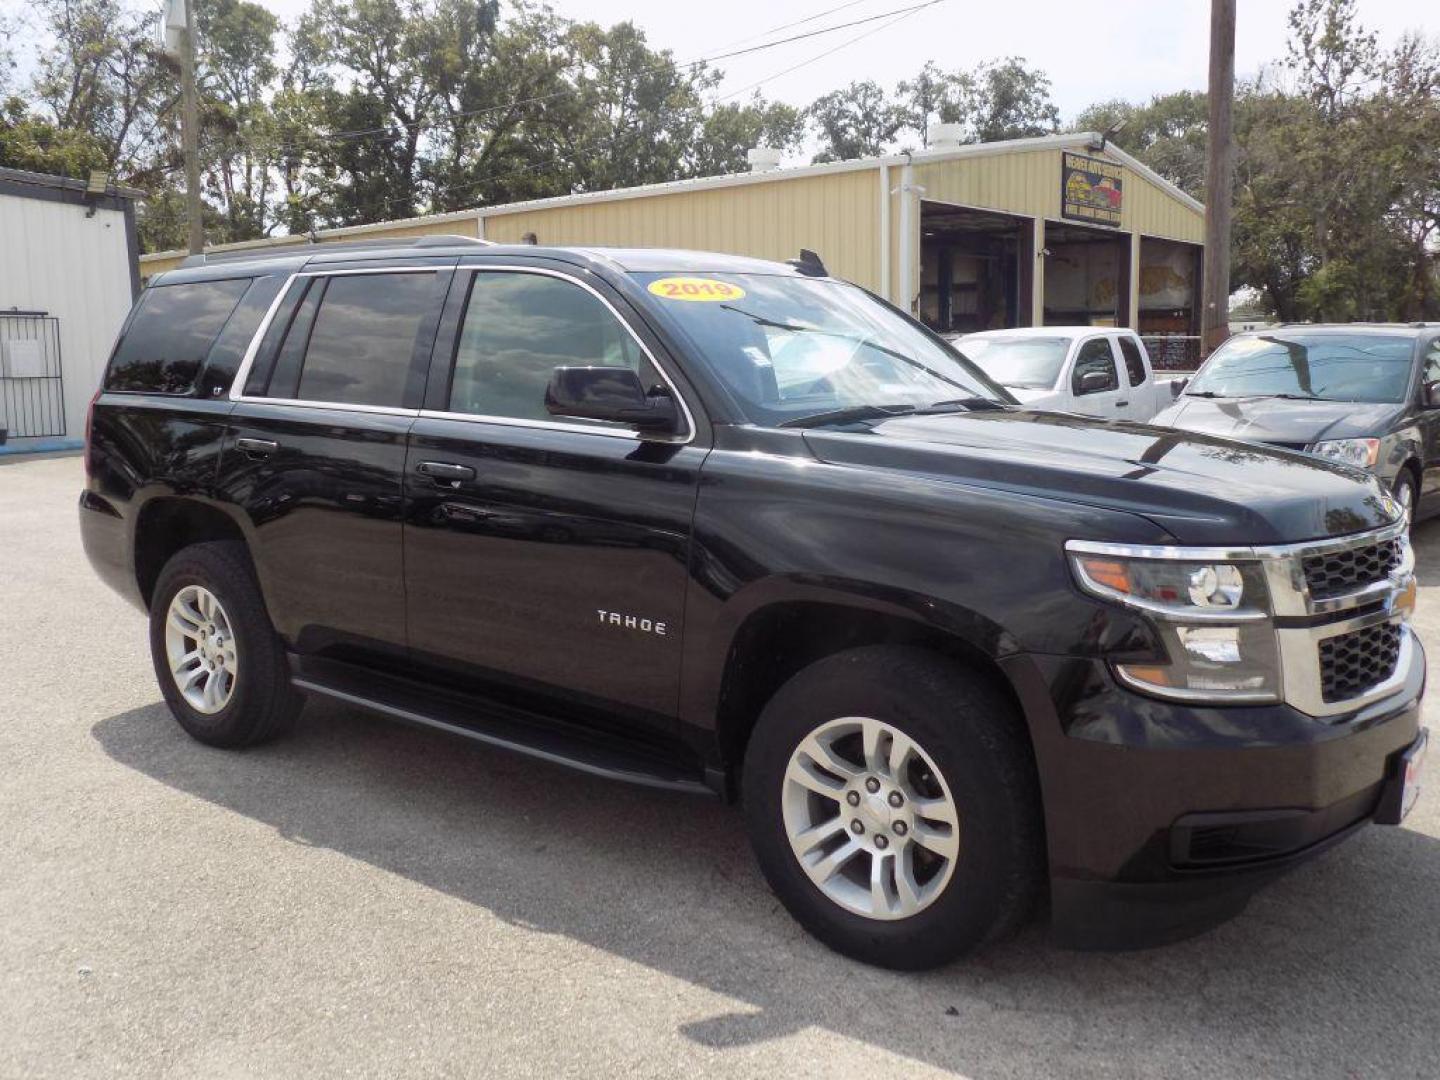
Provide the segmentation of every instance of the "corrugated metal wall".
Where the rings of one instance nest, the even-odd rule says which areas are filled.
[[[485,238],[503,243],[515,243],[533,231],[541,244],[680,248],[717,251],[780,260],[796,257],[801,247],[818,251],[831,272],[875,289],[879,284],[878,219],[879,195],[878,167],[692,191],[593,201],[513,212],[498,208],[485,214]]]
[[[3,240],[3,254],[0,258],[0,309],[45,311],[59,319],[64,385],[66,438],[81,439],[87,405],[99,382],[115,338],[131,306],[131,268],[123,212],[99,208],[88,218],[85,207],[31,198],[0,194],[0,236]]]
[[[519,243],[530,232],[546,245],[665,247],[720,251],[780,260],[794,257],[803,246],[819,252],[832,273],[882,292],[880,238],[881,165],[833,166],[831,171],[782,171],[773,175],[701,181],[695,190],[643,190],[480,210],[484,238],[502,243]],[[1060,221],[1062,148],[1010,149],[1001,146],[942,160],[921,160],[913,166],[914,184],[923,194],[911,194],[912,284],[919,282],[919,198]],[[1203,244],[1203,213],[1132,169],[1126,169],[1121,231]],[[462,214],[324,232],[322,242],[451,233],[476,235],[475,220]],[[890,164],[883,182],[890,191],[890,294],[897,298],[901,281],[900,254],[902,165]],[[183,255],[142,259],[145,276],[178,264]]]

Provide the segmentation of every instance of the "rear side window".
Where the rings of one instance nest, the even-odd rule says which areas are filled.
[[[1072,387],[1075,395],[1103,392],[1116,389],[1118,385],[1118,375],[1109,339],[1101,337],[1089,340],[1081,345],[1074,366],[1072,378]],[[1082,389],[1083,376],[1091,372],[1102,372],[1108,376],[1108,384],[1090,390]]]
[[[284,342],[268,396],[340,404],[403,407],[416,362],[415,349],[418,330],[434,303],[434,272],[338,275],[313,281]]]
[[[172,394],[190,392],[215,340],[251,283],[249,278],[150,287],[142,297],[109,365],[105,385],[107,390]]]
[[[1129,383],[1132,387],[1140,386],[1145,380],[1145,366],[1137,343],[1129,337],[1122,336],[1117,339],[1120,347],[1128,375]]]
[[[452,412],[531,420],[556,420],[545,407],[545,391],[556,366],[625,366],[638,372],[647,387],[659,381],[659,375],[628,330],[601,300],[576,284],[548,276],[513,272],[483,272],[475,274],[458,345],[448,407]]]

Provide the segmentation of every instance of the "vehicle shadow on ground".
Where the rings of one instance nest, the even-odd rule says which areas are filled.
[[[1425,1074],[1438,1047],[1432,1002],[1411,999],[1406,988],[1424,987],[1440,962],[1440,938],[1434,924],[1440,890],[1440,841],[1405,829],[1371,829],[1258,896],[1245,915],[1198,940],[1138,954],[1079,954],[1051,949],[1039,925],[972,960],[924,975],[898,975],[846,961],[809,939],[778,906],[752,862],[737,811],[706,799],[628,787],[390,723],[327,701],[311,701],[292,736],[271,746],[236,754],[203,747],[182,734],[159,703],[98,722],[92,732],[110,758],[162,783],[272,827],[285,841],[328,848],[480,907],[529,932],[559,934],[736,999],[736,1010],[684,1026],[681,1034],[710,1049],[742,1047],[817,1026],[966,1076],[1166,1074],[1217,1076]]]

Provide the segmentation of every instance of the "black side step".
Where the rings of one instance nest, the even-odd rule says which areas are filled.
[[[714,796],[717,792],[680,764],[606,743],[578,731],[567,731],[564,724],[506,704],[469,697],[425,693],[406,680],[366,671],[347,663],[291,655],[292,684],[302,691],[336,699],[420,727],[432,729],[602,777],[659,789]]]

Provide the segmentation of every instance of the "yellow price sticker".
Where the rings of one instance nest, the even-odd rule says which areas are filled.
[[[667,277],[651,282],[648,287],[649,292],[664,299],[697,302],[733,301],[745,297],[745,291],[738,286],[717,280],[694,277]]]

